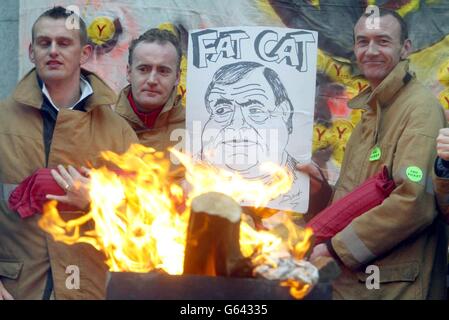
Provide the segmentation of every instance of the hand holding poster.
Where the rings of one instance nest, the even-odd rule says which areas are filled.
[[[260,166],[267,161],[273,162],[285,168],[294,180],[290,191],[271,201],[267,206],[274,209],[304,212],[308,209],[309,185],[308,177],[295,170],[296,163],[310,162],[311,152],[316,73],[317,33],[313,31],[283,28],[253,27],[220,28],[191,31],[189,35],[187,84],[187,127],[191,140],[190,150],[197,159],[238,173],[246,179],[263,181],[269,184],[271,176]]]

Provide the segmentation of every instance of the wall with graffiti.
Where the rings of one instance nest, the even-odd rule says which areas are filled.
[[[359,16],[364,12],[367,5],[372,4],[393,9],[403,16],[409,25],[409,34],[414,47],[410,60],[412,69],[420,80],[439,98],[443,107],[449,109],[449,0],[262,0],[124,0],[20,0],[19,57],[19,77],[32,67],[27,55],[27,48],[31,38],[31,26],[39,14],[54,5],[76,6],[87,25],[90,40],[96,51],[86,67],[100,74],[117,91],[126,84],[125,74],[129,42],[150,27],[167,28],[177,33],[182,40],[186,51],[188,29],[245,25],[250,26],[282,26],[315,30],[319,32],[319,44],[313,152],[313,159],[324,168],[331,182],[336,182],[346,143],[361,114],[347,108],[347,101],[356,95],[368,85],[359,74],[353,62],[352,45],[352,27]],[[186,62],[185,57],[182,63],[183,75],[179,91],[185,93],[185,74]]]

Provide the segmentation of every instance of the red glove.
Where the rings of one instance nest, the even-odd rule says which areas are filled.
[[[46,196],[47,194],[64,195],[65,191],[60,187],[51,175],[51,169],[45,168],[37,170],[30,176],[20,183],[18,187],[11,193],[8,203],[11,210],[17,211],[22,218],[26,218],[37,213],[42,213],[43,205],[47,201]],[[78,208],[62,203],[58,203],[57,207],[59,211],[79,211]]]
[[[65,195],[66,191],[58,185],[51,174],[51,169],[45,168],[37,170],[30,176],[20,183],[18,187],[11,193],[8,203],[10,210],[17,211],[22,218],[25,218],[33,215],[37,213],[42,213],[44,203],[49,201],[46,197],[47,194],[60,195]],[[135,172],[130,172],[117,168],[109,168],[109,171],[111,171],[123,178],[135,178]],[[58,203],[57,206],[58,211],[80,211],[79,208],[63,203]]]
[[[316,244],[326,241],[345,228],[352,220],[373,208],[381,204],[390,194],[394,190],[396,186],[393,180],[389,178],[388,170],[385,165],[380,172],[367,180],[361,185],[319,213],[312,219],[308,222],[307,226],[312,228],[314,232]]]

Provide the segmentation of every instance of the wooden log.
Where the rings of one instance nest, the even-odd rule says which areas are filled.
[[[240,228],[241,209],[240,205],[227,195],[215,192],[211,192],[199,196],[192,201],[190,218],[187,235],[184,263],[184,274],[204,275],[213,276],[250,276],[252,271],[252,266],[249,260],[243,257],[240,250],[239,238]]]

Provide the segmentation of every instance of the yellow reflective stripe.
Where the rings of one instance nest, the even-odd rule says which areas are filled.
[[[362,264],[369,261],[377,257],[366,247],[366,246],[363,242],[357,235],[352,225],[350,225],[340,232],[339,237],[349,251],[352,255],[358,262]]]

